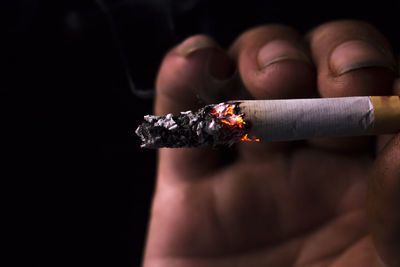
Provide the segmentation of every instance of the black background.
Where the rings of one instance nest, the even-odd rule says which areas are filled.
[[[25,261],[25,266],[140,266],[154,182],[156,155],[154,151],[140,149],[138,139],[133,133],[143,116],[152,112],[152,98],[140,98],[129,83],[129,73],[137,89],[151,90],[159,63],[167,49],[192,34],[203,33],[209,34],[226,47],[243,31],[249,27],[265,23],[282,23],[294,26],[302,33],[319,24],[334,19],[349,18],[366,20],[378,27],[391,41],[396,51],[400,48],[399,18],[400,12],[398,1],[376,1],[372,3],[348,1],[322,1],[316,4],[304,1],[224,1],[178,0],[72,1],[11,0],[1,2],[2,37],[0,86],[2,175],[3,207],[2,219],[7,225],[4,229],[10,256],[14,267]]]

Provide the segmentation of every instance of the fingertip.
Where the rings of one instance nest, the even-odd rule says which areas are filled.
[[[314,72],[311,66],[307,63],[294,60],[286,59],[279,62],[276,62],[265,67],[260,70],[250,79],[245,79],[246,86],[253,97],[257,99],[278,99],[301,98],[308,97],[315,94],[315,81]]]
[[[289,27],[281,25],[267,25],[251,29],[240,36],[234,43],[230,51],[233,56],[237,60],[241,79],[245,87],[254,98],[260,99],[285,98],[306,97],[314,94],[315,74],[313,66],[306,50],[303,45],[301,37],[296,31]]]
[[[319,88],[320,94],[325,97],[329,97],[365,95],[390,95],[392,90],[393,81],[395,76],[396,66],[393,55],[389,52],[389,48],[385,48],[383,44],[377,45],[378,41],[352,40],[345,41],[337,45],[332,51],[328,57],[327,67],[329,75],[325,80],[320,79]],[[321,75],[322,79],[325,76]]]
[[[200,102],[208,102],[217,98],[221,89],[225,85],[221,80],[232,75],[234,71],[233,62],[228,56],[217,44],[214,40],[207,36],[203,35],[197,35],[188,38],[171,50],[165,57],[161,65],[156,81],[156,93],[155,110],[156,114],[175,113],[182,111],[199,107]]]
[[[258,99],[298,98],[309,96],[313,93],[315,88],[314,83],[314,70],[311,61],[299,44],[286,40],[273,40],[268,42],[260,48],[257,54],[258,71],[256,77],[248,79],[249,89],[252,95]]]
[[[393,80],[396,74],[397,66],[390,44],[380,32],[373,26],[363,21],[351,20],[340,20],[323,24],[310,32],[307,36],[313,58],[316,64],[318,73],[318,89],[321,96],[326,97],[332,97],[362,95],[386,95],[391,93]]]
[[[349,40],[351,41],[346,41],[340,44],[334,48],[329,57],[329,65],[331,71],[335,76],[339,76],[354,70],[365,68],[374,67],[379,67],[386,68],[394,72],[395,70],[395,63],[393,55],[384,48],[376,46],[372,42],[368,42],[363,40]]]

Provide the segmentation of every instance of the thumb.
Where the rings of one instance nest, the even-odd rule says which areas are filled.
[[[390,266],[400,266],[400,176],[400,133],[388,143],[379,155],[374,165],[372,176],[370,177],[368,191],[368,213],[371,233],[377,250],[383,261]]]

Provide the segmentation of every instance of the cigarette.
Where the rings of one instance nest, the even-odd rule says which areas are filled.
[[[169,114],[162,116],[146,115],[142,124],[137,128],[136,133],[141,139],[143,148],[155,148],[168,147],[172,148],[185,147],[213,146],[226,145],[230,146],[239,142],[268,142],[302,140],[319,137],[334,137],[372,135],[395,133],[400,132],[400,96],[362,96],[360,97],[322,98],[300,99],[270,100],[248,100],[230,101],[206,106],[195,112],[191,111],[182,112],[176,116]]]

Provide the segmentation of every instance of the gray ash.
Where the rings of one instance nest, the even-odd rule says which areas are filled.
[[[136,130],[136,134],[141,138],[142,142],[141,148],[155,148],[168,147],[172,148],[185,147],[213,146],[222,145],[231,145],[241,140],[246,134],[246,130],[242,123],[239,127],[236,122],[232,123],[232,118],[236,120],[238,116],[242,120],[242,114],[237,114],[237,104],[232,104],[223,103],[215,105],[208,105],[195,112],[191,111],[182,112],[177,117],[170,114],[164,116],[144,115],[144,121]],[[230,112],[227,112],[228,108]]]

